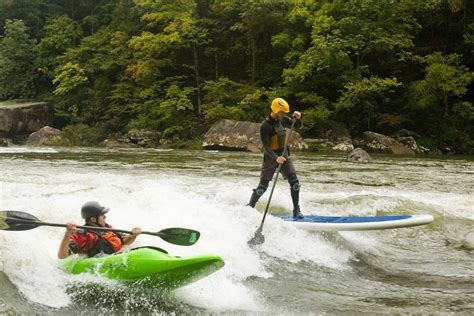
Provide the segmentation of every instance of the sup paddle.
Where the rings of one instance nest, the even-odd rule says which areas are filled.
[[[66,227],[66,224],[50,223],[41,221],[36,217],[28,213],[19,211],[0,211],[0,230],[15,231],[31,230],[40,226],[61,227]],[[194,230],[183,228],[169,228],[156,232],[143,231],[142,234],[157,236],[169,243],[184,246],[189,246],[196,243],[200,236],[200,232]],[[131,234],[133,232],[125,230],[104,227],[86,226],[75,226],[79,229],[82,229],[90,231],[107,231]]]
[[[253,246],[263,244],[265,240],[264,236],[262,233],[264,224],[269,207],[273,194],[278,178],[280,172],[283,164],[279,164],[276,170],[276,174],[267,204],[264,213],[261,223],[254,236],[251,240],[248,241],[248,245]],[[284,150],[281,156],[285,156],[288,150],[288,142],[292,135],[293,129],[296,121],[297,120],[293,119],[289,134],[285,141],[284,146]]]

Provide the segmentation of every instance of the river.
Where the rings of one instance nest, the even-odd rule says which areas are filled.
[[[57,247],[64,232],[62,228],[43,227],[21,232],[0,231],[0,312],[27,314],[34,313],[67,314],[84,312],[103,313],[177,313],[242,312],[338,314],[388,314],[415,313],[419,314],[474,313],[474,161],[472,157],[401,157],[377,155],[372,163],[362,164],[345,162],[345,155],[325,155],[310,153],[294,153],[294,160],[301,183],[301,206],[304,214],[363,216],[367,215],[430,214],[436,219],[431,225],[393,230],[362,232],[308,232],[289,225],[274,217],[268,217],[264,229],[266,241],[261,247],[249,248],[247,244],[258,226],[268,197],[268,192],[257,205],[257,211],[246,206],[252,189],[258,184],[261,154],[234,152],[171,150],[111,150],[107,149],[10,147],[0,149],[0,209],[26,211],[45,221],[55,222],[80,221],[80,207],[87,200],[97,200],[111,209],[107,219],[114,227],[127,229],[136,226],[155,231],[168,227],[187,227],[199,230],[202,235],[198,243],[191,247],[174,246],[152,236],[140,236],[134,246],[154,245],[180,256],[211,252],[221,255],[227,263],[223,269],[205,279],[171,293],[133,288],[92,276],[69,276],[58,268],[56,257]],[[271,212],[280,213],[292,210],[288,184],[280,177],[270,208]]]

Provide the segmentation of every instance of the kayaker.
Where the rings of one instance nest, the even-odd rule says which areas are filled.
[[[72,223],[68,223],[65,233],[60,245],[58,253],[58,258],[63,259],[73,253],[83,254],[92,257],[100,253],[109,254],[115,253],[121,250],[124,245],[128,245],[133,243],[138,235],[141,234],[141,228],[136,227],[131,230],[132,234],[128,235],[120,233],[97,231],[87,231],[80,229],[76,229],[76,224]],[[101,205],[95,201],[89,201],[82,206],[81,211],[81,216],[85,221],[85,226],[95,226],[113,228],[106,221],[106,214],[110,209]]]
[[[266,191],[275,171],[277,170],[278,164],[282,164],[281,172],[285,179],[289,181],[293,207],[293,216],[299,218],[303,218],[299,204],[299,198],[300,186],[294,166],[290,158],[290,154],[289,150],[283,156],[285,141],[287,137],[285,127],[291,126],[293,120],[286,114],[290,112],[289,104],[283,98],[275,98],[271,104],[271,112],[267,118],[263,121],[260,127],[260,135],[263,148],[264,154],[260,177],[260,182],[255,190],[254,188],[248,205],[254,207],[259,199]],[[296,119],[295,125],[296,129],[302,126],[301,117],[301,112],[295,111],[292,115],[293,119]]]

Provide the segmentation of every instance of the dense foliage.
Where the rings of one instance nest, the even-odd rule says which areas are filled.
[[[404,127],[414,131],[441,148],[450,147],[459,152],[474,152],[474,113],[472,88],[474,56],[474,4],[465,0],[335,0],[331,1],[301,0],[282,1],[269,0],[0,0],[0,99],[35,98],[49,100],[54,106],[57,127],[70,125],[68,131],[86,131],[88,125],[97,137],[134,128],[158,130],[169,136],[179,135],[182,139],[198,137],[214,121],[221,118],[260,121],[268,112],[269,101],[277,95],[288,99],[293,109],[304,111],[307,136],[321,121],[330,119],[344,123],[355,137],[367,129],[387,134]]]

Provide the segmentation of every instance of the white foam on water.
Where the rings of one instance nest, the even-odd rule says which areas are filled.
[[[37,169],[33,166],[23,167],[13,163],[2,185],[5,189],[2,193],[2,209],[28,211],[44,221],[64,223],[70,221],[80,224],[80,207],[85,201],[96,200],[111,208],[107,221],[115,227],[127,229],[140,225],[145,230],[157,231],[169,227],[186,227],[201,231],[200,241],[192,247],[182,247],[168,244],[157,237],[142,235],[133,246],[155,245],[168,250],[173,255],[186,256],[207,253],[215,253],[223,257],[226,263],[224,268],[210,277],[177,292],[177,296],[185,302],[213,310],[265,310],[259,293],[245,285],[246,278],[253,276],[268,278],[272,274],[267,272],[259,251],[263,251],[269,255],[292,262],[307,260],[333,268],[342,268],[351,255],[347,251],[339,250],[316,235],[297,230],[276,219],[269,218],[265,228],[267,243],[259,249],[250,249],[246,243],[253,235],[262,215],[245,206],[241,201],[248,198],[248,188],[237,188],[225,179],[187,177],[179,174],[165,174],[154,171],[134,172],[70,165],[63,167],[57,164],[45,164]],[[78,281],[58,270],[55,257],[59,243],[64,233],[63,229],[42,227],[28,232],[2,232],[2,247],[8,259],[4,259],[5,272],[22,293],[31,301],[54,307],[64,306],[71,302],[65,291],[65,283]],[[320,247],[306,247],[305,242],[309,244],[316,243]]]
[[[20,146],[10,146],[8,147],[0,147],[0,154],[5,153],[57,153],[58,151],[50,147],[40,147]]]
[[[70,297],[65,293],[67,277],[58,269],[51,247],[53,240],[44,236],[44,233],[38,232],[14,232],[7,234],[0,234],[0,243],[2,246],[1,256],[3,270],[9,278],[18,288],[23,295],[33,302],[53,307],[61,307],[70,303]]]
[[[201,281],[176,291],[176,296],[181,300],[186,303],[212,311],[217,312],[232,310],[241,310],[261,312],[266,310],[264,299],[255,291],[244,286],[239,285],[239,281],[234,280],[230,277],[224,277],[219,271],[217,274]]]

